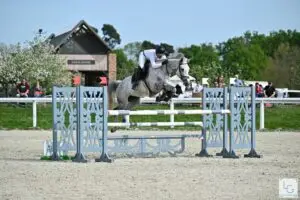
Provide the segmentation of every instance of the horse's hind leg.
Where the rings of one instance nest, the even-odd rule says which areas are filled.
[[[126,110],[126,107],[121,105],[122,104],[119,105],[112,110]],[[118,129],[118,127],[112,127],[111,130],[112,133],[117,131]],[[115,119],[114,122],[118,122],[118,119],[119,115],[117,115],[113,118]]]
[[[128,103],[126,109],[129,110],[130,110],[135,106],[139,104],[140,104],[140,97],[130,96],[128,99],[129,102]]]

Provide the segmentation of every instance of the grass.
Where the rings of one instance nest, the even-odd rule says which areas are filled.
[[[268,130],[300,130],[300,106],[292,105],[276,105],[275,107],[269,108],[265,108],[265,128]],[[0,104],[0,129],[32,129],[32,104],[27,104],[22,106],[15,104]],[[52,129],[52,115],[51,104],[37,104],[37,125],[39,129]],[[131,116],[130,119],[131,122],[167,122],[170,120],[169,115],[157,115],[153,116],[149,115],[147,116]],[[202,117],[198,115],[175,115],[175,121],[189,122],[196,121],[202,121]],[[136,110],[153,110],[164,109],[169,110],[169,105],[141,105],[137,107],[136,106]],[[177,105],[176,104],[175,109],[181,109],[185,110],[190,109],[197,109],[197,106]],[[176,130],[199,130],[199,127],[175,127]],[[256,110],[256,127],[259,128],[259,107]],[[108,121],[113,123],[114,117],[110,116]],[[170,127],[155,127],[164,130]],[[143,129],[153,129],[153,127],[143,127]]]
[[[71,160],[75,157],[71,157],[67,155],[61,155],[63,156],[59,156],[60,160],[66,160],[64,161],[68,160]],[[52,156],[43,156],[39,159],[43,160],[47,160],[48,161],[52,160],[51,157]]]

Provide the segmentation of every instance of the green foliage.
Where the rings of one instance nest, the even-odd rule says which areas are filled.
[[[128,59],[132,60],[137,63],[138,58],[139,54],[140,50],[141,52],[142,47],[142,43],[140,42],[131,42],[133,43],[129,43],[124,46],[124,51],[126,54],[128,58]]]
[[[120,35],[114,27],[113,25],[107,24],[103,24],[103,26],[101,30],[102,30],[103,34],[103,39],[108,45],[111,49],[114,49],[116,45],[120,44],[121,43],[121,39]]]
[[[117,79],[120,80],[121,80],[130,75],[132,75],[133,72],[136,65],[134,61],[132,60],[128,60],[128,59],[125,54],[123,49],[118,49],[114,50],[115,55],[116,53],[117,59]]]
[[[62,155],[60,156],[59,157],[60,160],[65,160],[63,161],[74,159],[67,155]],[[48,161],[52,160],[51,156],[41,156],[41,158],[39,159]]]
[[[166,50],[168,54],[174,53],[175,51],[174,52],[174,47],[172,45],[165,43],[160,43],[160,46],[164,47]]]
[[[146,40],[142,42],[141,46],[141,50],[152,49],[156,47],[157,46],[153,43],[147,40]]]
[[[282,43],[277,49],[274,53],[273,57],[270,58],[268,67],[265,71],[264,76],[266,78],[274,83],[276,87],[299,89],[300,89],[300,47],[298,46],[291,46],[287,43]]]
[[[225,80],[238,74],[241,79],[248,80],[272,80],[276,86],[296,89],[300,88],[299,78],[300,76],[299,64],[300,32],[293,30],[281,30],[274,31],[269,34],[261,34],[257,32],[246,31],[243,35],[231,38],[216,45],[210,43],[206,43],[179,48],[178,51],[184,53],[186,57],[190,58],[190,74],[199,80],[204,77],[214,80],[219,76],[223,75]],[[33,40],[27,43],[25,47],[19,44],[8,46],[0,43],[0,82],[1,86],[8,87],[8,85],[13,85],[22,78],[26,78],[30,80],[32,84],[39,81],[43,87],[49,87],[53,84],[63,85],[67,85],[71,84],[71,75],[66,68],[66,62],[60,56],[55,54],[51,45],[41,36],[37,35]],[[155,44],[148,40],[140,42],[134,42],[126,44],[123,49],[116,49],[117,59],[117,78],[122,79],[132,73],[137,64],[139,52],[142,50],[156,48]],[[113,25],[107,24],[103,24],[102,30],[104,41],[113,49],[121,43],[121,37]],[[170,44],[161,42],[160,45],[165,47],[169,54],[174,52],[174,47]]]
[[[196,45],[192,45],[189,47],[184,48],[180,48],[178,51],[182,53],[188,58],[190,59],[189,66],[190,64],[190,74],[196,78],[197,80],[201,80],[201,78],[206,77],[213,79],[215,79],[218,75],[222,73],[222,69],[220,67],[220,63],[217,50],[216,49],[212,44],[202,44],[198,46]]]
[[[299,56],[295,47],[300,47],[300,32],[288,30],[286,31],[280,30],[271,32],[269,35],[260,34],[257,32],[246,31],[242,36],[230,38],[226,41],[222,42],[217,45],[208,44],[192,45],[189,47],[179,48],[179,51],[183,53],[189,58],[191,58],[190,64],[191,68],[191,75],[195,77],[199,80],[203,77],[213,79],[222,74],[225,78],[234,77],[237,73],[241,79],[248,80],[274,80],[274,83],[280,85],[285,85],[290,88],[298,88],[298,64],[297,66]],[[282,51],[278,52],[279,47],[284,44],[289,45],[291,48],[284,53]],[[282,78],[282,73],[285,78]]]
[[[237,73],[241,79],[248,80],[252,80],[259,76],[261,70],[265,69],[267,61],[267,58],[260,46],[256,44],[253,44],[249,41],[243,37],[236,37],[229,40],[219,45],[219,52],[222,58],[222,62],[221,64],[223,71],[227,76],[234,77]]]

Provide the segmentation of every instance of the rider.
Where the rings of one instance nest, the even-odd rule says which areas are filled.
[[[139,65],[137,71],[132,77],[132,88],[133,90],[137,87],[140,80],[144,80],[146,77],[148,69],[148,64],[152,66],[154,68],[158,68],[165,64],[169,63],[168,62],[166,55],[167,53],[164,47],[159,45],[155,47],[157,48],[155,49],[149,49],[141,51],[139,55]]]

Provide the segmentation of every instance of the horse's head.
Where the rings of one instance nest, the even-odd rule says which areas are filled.
[[[168,57],[167,72],[170,77],[176,75],[182,80],[185,86],[188,86],[190,83],[189,76],[189,72],[190,68],[188,64],[189,60],[181,53],[175,53],[177,54],[172,54]]]
[[[189,61],[190,60],[185,57],[183,57],[180,62],[178,71],[177,72],[177,76],[179,76],[183,82],[185,86],[188,86],[190,83],[189,76],[189,72],[190,68],[188,64]]]

